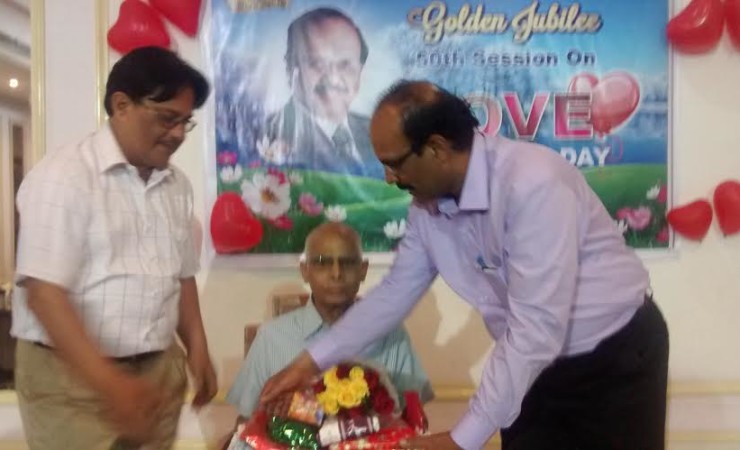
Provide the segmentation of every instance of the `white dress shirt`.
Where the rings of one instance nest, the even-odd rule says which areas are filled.
[[[184,174],[174,166],[153,172],[147,182],[140,177],[136,168],[127,162],[110,128],[106,125],[80,142],[50,153],[30,172],[21,185],[17,199],[20,221],[16,281],[13,299],[13,324],[11,332],[16,338],[51,344],[45,331],[27,305],[26,289],[19,284],[28,276],[64,287],[74,307],[82,318],[87,332],[108,356],[119,357],[165,349],[172,343],[179,316],[180,279],[192,277],[199,268],[192,235],[193,205],[192,187]]]

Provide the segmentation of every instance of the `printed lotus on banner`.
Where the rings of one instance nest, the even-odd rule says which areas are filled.
[[[670,183],[668,126],[669,122],[668,47],[661,35],[669,14],[668,1],[581,2],[527,1],[494,2],[432,1],[410,5],[383,0],[375,2],[305,1],[258,9],[234,8],[225,0],[211,2],[210,55],[215,81],[217,192],[237,192],[265,227],[262,241],[250,251],[257,253],[300,253],[307,232],[323,221],[342,220],[359,230],[366,251],[386,252],[396,247],[411,196],[384,181],[383,168],[374,156],[368,133],[369,116],[379,95],[400,78],[427,79],[465,97],[479,118],[482,132],[535,141],[549,146],[582,171],[618,225],[623,224],[627,243],[638,248],[664,248],[670,246],[665,218]],[[645,198],[657,186],[660,197]]]

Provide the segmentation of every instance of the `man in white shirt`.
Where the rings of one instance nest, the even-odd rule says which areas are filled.
[[[81,141],[50,153],[28,174],[18,193],[20,227],[12,334],[18,338],[16,384],[23,423],[30,450],[137,448],[142,444],[159,449],[172,447],[187,384],[186,364],[191,372],[195,388],[194,407],[205,405],[217,393],[216,378],[208,352],[194,275],[200,267],[191,231],[193,215],[192,187],[184,174],[168,162],[194,124],[191,113],[205,102],[210,88],[204,77],[172,52],[150,46],[129,52],[114,65],[107,81],[105,107],[110,119],[106,125]],[[176,342],[175,335],[184,343],[186,356]]]

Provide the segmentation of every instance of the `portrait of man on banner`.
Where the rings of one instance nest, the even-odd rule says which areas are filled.
[[[287,164],[295,167],[379,178],[383,178],[383,169],[373,152],[369,137],[369,120],[367,116],[350,111],[350,107],[361,85],[361,76],[369,50],[361,31],[349,16],[335,8],[321,7],[307,11],[290,23],[287,31],[286,70],[292,93],[288,102],[276,113],[267,118],[266,134],[271,144],[284,148]]]

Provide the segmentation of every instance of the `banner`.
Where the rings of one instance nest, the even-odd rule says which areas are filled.
[[[264,230],[258,243],[248,250],[254,253],[301,253],[306,234],[323,220],[342,220],[359,231],[366,251],[383,252],[392,250],[404,232],[409,195],[384,181],[383,166],[375,159],[368,133],[369,118],[379,95],[401,78],[430,80],[467,99],[480,120],[483,132],[542,143],[582,170],[633,248],[664,248],[670,245],[665,215],[669,180],[669,54],[663,31],[669,15],[668,0],[607,2],[592,0],[573,2],[517,0],[474,2],[448,1],[385,1],[212,0],[208,55],[214,74],[218,193],[237,192]]]

